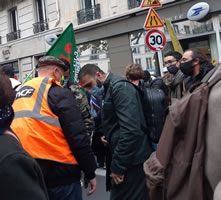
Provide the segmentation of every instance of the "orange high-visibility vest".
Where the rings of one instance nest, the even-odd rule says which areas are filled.
[[[23,147],[32,157],[42,159],[51,160],[64,163],[74,164],[78,164],[78,163],[71,151],[67,142],[63,134],[59,121],[58,116],[54,115],[49,107],[47,102],[48,92],[53,83],[54,83],[60,86],[61,85],[48,77],[40,78],[35,78],[29,81],[18,91],[16,95],[16,99],[13,104],[13,108],[15,112],[15,117],[12,123],[11,128],[16,134],[19,138],[21,142]]]

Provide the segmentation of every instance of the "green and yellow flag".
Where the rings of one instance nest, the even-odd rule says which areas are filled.
[[[67,60],[70,64],[70,79],[76,82],[78,82],[78,74],[80,70],[80,64],[78,55],[77,50],[76,42],[75,37],[73,26],[72,22],[64,31],[59,37],[56,41],[48,51],[45,55],[46,56],[53,56],[57,58],[61,58]]]
[[[174,51],[178,51],[179,53],[183,54],[183,50],[181,45],[178,39],[177,38],[176,34],[173,28],[169,19],[165,18],[164,20],[166,24],[171,40],[174,48]]]

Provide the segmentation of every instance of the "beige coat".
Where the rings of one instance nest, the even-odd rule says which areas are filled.
[[[208,106],[208,116],[207,120],[206,139],[206,152],[205,171],[206,175],[209,182],[211,186],[213,191],[218,183],[221,179],[221,81],[219,81],[211,90],[209,97]],[[217,69],[216,74],[221,72],[221,64],[220,67]]]

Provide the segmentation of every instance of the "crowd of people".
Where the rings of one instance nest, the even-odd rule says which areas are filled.
[[[144,71],[142,66],[138,64],[126,65],[124,77],[116,76],[110,72],[106,73],[94,64],[88,64],[82,67],[79,73],[79,83],[75,83],[70,80],[70,64],[65,60],[56,58],[52,56],[43,56],[38,62],[38,76],[23,84],[14,81],[13,69],[7,67],[1,68],[0,75],[1,92],[0,101],[0,170],[0,187],[1,185],[0,195],[6,200],[19,199],[82,200],[82,186],[81,182],[83,178],[85,188],[90,187],[87,195],[92,195],[96,189],[96,179],[95,170],[99,167],[106,168],[106,190],[111,191],[110,200],[159,200],[168,199],[172,200],[199,199],[212,200],[216,185],[217,189],[213,199],[220,199],[219,190],[221,178],[219,148],[219,128],[219,101],[221,78],[221,71],[220,67],[212,65],[206,56],[194,50],[189,49],[182,55],[174,50],[164,55],[165,72],[163,77],[152,77],[148,71]],[[194,179],[198,182],[196,188],[190,187]]]

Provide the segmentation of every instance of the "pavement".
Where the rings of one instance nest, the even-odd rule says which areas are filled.
[[[88,188],[87,190],[83,188],[82,192],[83,194],[83,200],[109,200],[110,196],[110,193],[108,192],[106,192],[106,187],[105,180],[106,170],[104,169],[98,168],[96,171],[97,188],[94,194],[88,197],[87,194]]]

